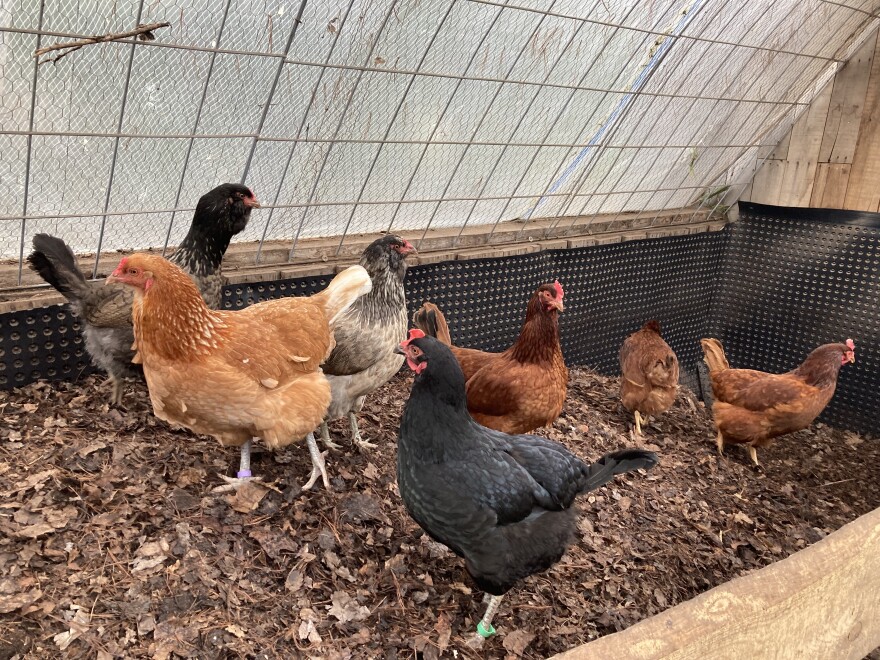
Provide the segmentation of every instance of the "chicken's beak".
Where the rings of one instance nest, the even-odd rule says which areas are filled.
[[[849,355],[849,362],[851,363],[855,363],[856,361],[854,352],[851,352]]]
[[[405,256],[411,254],[418,254],[417,249],[409,241],[405,241],[400,252]]]
[[[549,302],[549,304],[554,308],[560,312],[560,313],[564,311],[564,305],[562,300],[560,299],[555,299]]]
[[[261,208],[261,205],[255,196],[245,197],[244,196],[243,201],[244,205],[251,208]]]
[[[115,269],[106,279],[104,285],[108,285],[112,283],[122,283],[122,280],[120,278],[121,274],[122,274],[119,268]]]
[[[405,350],[404,352],[402,345],[399,345],[394,348],[394,353],[406,356]]]

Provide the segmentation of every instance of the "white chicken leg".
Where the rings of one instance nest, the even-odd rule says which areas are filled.
[[[272,487],[268,484],[265,484],[261,479],[253,477],[250,468],[250,457],[252,444],[252,440],[250,439],[241,445],[240,452],[240,467],[236,477],[230,477],[226,475],[218,475],[227,483],[213,488],[213,492],[229,492],[237,490],[246,483],[250,482]]]
[[[303,491],[311,489],[316,482],[319,476],[321,477],[324,485],[327,490],[331,490],[323,454],[318,449],[316,440],[313,433],[309,433],[306,438],[309,451],[313,466],[312,472],[308,481],[302,488]]]
[[[495,634],[495,628],[490,624],[504,596],[491,595],[485,613],[477,626],[477,633],[468,643],[469,648],[479,649],[487,639]]]

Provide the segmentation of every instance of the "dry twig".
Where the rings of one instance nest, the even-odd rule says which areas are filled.
[[[53,58],[48,58],[38,62],[41,64],[49,62],[55,63],[65,56],[87,45],[121,40],[136,36],[145,41],[150,41],[156,39],[151,31],[165,27],[171,27],[169,21],[144,25],[139,25],[133,30],[120,33],[113,33],[85,38],[80,40],[63,43],[58,43],[36,50],[34,54],[35,60],[53,51],[63,50],[64,52]]]

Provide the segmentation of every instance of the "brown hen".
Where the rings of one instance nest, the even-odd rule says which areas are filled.
[[[634,414],[636,434],[641,434],[641,424],[648,416],[663,412],[671,407],[677,395],[679,376],[679,363],[676,355],[661,336],[659,323],[655,320],[648,320],[642,328],[626,338],[621,346],[619,355],[621,372],[620,389],[621,400],[625,408]]]
[[[714,399],[712,410],[718,432],[717,443],[719,453],[723,453],[724,443],[747,445],[751,460],[758,466],[756,447],[764,447],[773,438],[807,428],[825,408],[833,397],[840,368],[845,364],[855,361],[853,340],[849,339],[844,343],[825,344],[815,349],[798,368],[784,374],[773,374],[747,369],[731,369],[718,339],[709,338],[701,340],[705,361],[708,365]]]
[[[429,336],[433,336],[449,346],[458,361],[465,376],[468,410],[476,421],[486,427],[512,434],[523,434],[552,423],[561,413],[566,394],[568,376],[559,341],[558,316],[564,309],[563,300],[564,292],[559,282],[541,285],[529,300],[524,324],[516,342],[504,352],[492,353],[453,346],[446,321],[439,309],[431,303],[426,303],[413,315],[414,324]]]

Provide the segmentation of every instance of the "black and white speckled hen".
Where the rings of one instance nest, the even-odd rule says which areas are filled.
[[[410,514],[429,535],[465,559],[467,569],[479,588],[493,595],[478,628],[477,641],[492,634],[491,620],[504,593],[525,577],[549,568],[562,557],[576,530],[575,496],[606,484],[617,474],[654,467],[658,457],[652,452],[639,449],[624,449],[607,454],[591,465],[584,462],[559,443],[534,435],[510,435],[481,426],[468,413],[463,372],[448,346],[418,330],[410,330],[410,337],[400,345],[409,367],[417,374],[402,417],[398,443],[397,477],[400,494]]]
[[[130,290],[120,285],[104,286],[104,281],[88,281],[79,268],[75,255],[62,239],[45,234],[36,234],[33,239],[34,252],[28,257],[29,264],[43,279],[65,296],[76,315],[82,319],[86,348],[94,363],[108,373],[112,387],[112,402],[118,404],[122,402],[123,378],[136,373],[132,360],[134,356],[131,311],[133,296]],[[188,234],[169,259],[192,276],[209,308],[220,308],[223,282],[221,263],[232,237],[242,231],[248,223],[252,209],[260,206],[250,188],[237,184],[222,184],[200,197]]]
[[[407,336],[407,310],[403,283],[407,268],[406,257],[416,250],[408,241],[398,235],[388,234],[371,243],[363,252],[359,264],[370,274],[373,290],[358,299],[336,322],[334,328],[335,348],[322,367],[331,385],[332,399],[327,415],[327,421],[348,415],[352,441],[363,449],[376,446],[360,437],[356,414],[361,410],[366,396],[387,382],[401,367],[404,358],[395,352],[400,342]],[[328,427],[325,420],[321,429],[323,444],[332,448],[340,447],[330,440]]]

